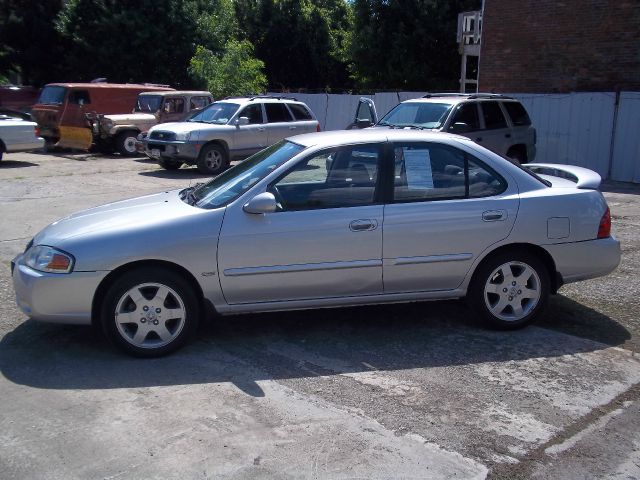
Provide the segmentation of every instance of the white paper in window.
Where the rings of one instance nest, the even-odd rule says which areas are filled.
[[[430,189],[434,188],[433,178],[430,157],[428,149],[413,149],[403,148],[407,186],[410,189]]]

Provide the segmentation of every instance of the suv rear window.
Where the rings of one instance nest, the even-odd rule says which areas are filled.
[[[288,103],[288,105],[296,120],[312,120],[313,118],[307,109],[302,105],[298,104]]]
[[[493,101],[483,102],[482,101],[481,106],[485,123],[485,129],[493,129],[506,128],[507,126],[506,121],[502,112],[497,102]]]
[[[505,108],[514,126],[524,126],[531,125],[531,121],[524,107],[520,103],[516,102],[502,102],[502,104]]]
[[[288,122],[292,121],[291,115],[286,107],[283,103],[265,103],[264,105],[266,110],[267,120],[269,123],[284,122]]]

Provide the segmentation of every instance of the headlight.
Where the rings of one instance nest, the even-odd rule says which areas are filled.
[[[176,134],[176,140],[179,141],[188,141],[190,140],[191,132],[182,132]]]
[[[102,119],[101,124],[101,126],[104,130],[109,131],[114,126],[114,122],[112,120],[108,119]]]
[[[24,256],[24,261],[26,265],[35,270],[51,273],[71,273],[75,259],[71,255],[51,247],[42,245],[38,245],[28,249]]]

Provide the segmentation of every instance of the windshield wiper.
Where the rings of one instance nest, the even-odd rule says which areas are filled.
[[[199,199],[194,192],[204,184],[203,182],[199,182],[194,185],[184,189],[180,193],[180,197],[182,200],[186,200],[189,205],[195,205]]]

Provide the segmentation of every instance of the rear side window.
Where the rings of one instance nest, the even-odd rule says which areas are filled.
[[[502,193],[507,187],[507,182],[495,172],[478,160],[459,150],[445,145],[425,143],[396,144],[394,151],[395,155],[394,203],[437,200],[475,198],[493,196]]]
[[[184,98],[175,97],[173,98],[168,98],[165,100],[164,109],[166,113],[184,113]]]
[[[514,126],[526,126],[531,125],[531,121],[524,107],[520,103],[516,102],[503,102],[502,104],[505,108]]]
[[[291,115],[286,107],[283,103],[264,103],[267,117],[267,121],[270,123],[283,122],[288,122],[292,121]]]
[[[312,120],[313,118],[309,111],[302,105],[298,104],[289,103],[288,105],[296,120]]]
[[[195,97],[191,97],[190,102],[190,110],[201,109],[211,103],[209,97],[201,96],[197,96]]]
[[[76,104],[91,104],[89,93],[87,90],[72,90],[69,95],[69,103]]]
[[[491,101],[489,102],[482,102],[481,107],[485,124],[485,129],[493,129],[506,128],[507,126],[506,121],[498,103],[499,102]]]

